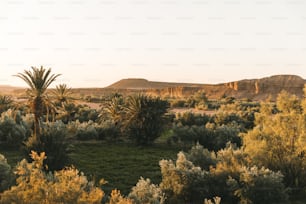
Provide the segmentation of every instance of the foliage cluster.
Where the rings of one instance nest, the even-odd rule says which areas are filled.
[[[262,103],[260,113],[255,114],[256,127],[243,136],[245,149],[251,159],[252,163],[261,167],[263,166],[276,171],[281,171],[284,176],[284,181],[287,186],[292,188],[292,194],[304,194],[306,186],[306,155],[305,157],[306,145],[306,110],[301,107],[305,100],[306,99],[300,100],[296,96],[283,92],[278,96],[276,104],[277,106],[277,111],[275,112],[272,104],[268,103]]]
[[[263,167],[259,169],[257,166],[248,167],[243,159],[244,152],[240,149],[234,149],[231,145],[226,148],[216,153],[212,152],[209,155],[207,151],[198,145],[192,151],[189,155],[194,161],[203,165],[204,169],[195,165],[187,159],[186,153],[180,152],[175,163],[171,160],[164,160],[160,161],[162,177],[162,181],[160,185],[161,189],[165,192],[166,198],[166,203],[198,203],[202,201],[206,198],[211,198],[215,196],[220,196],[226,203],[279,203],[286,202],[288,198],[287,190],[282,182],[284,176],[279,172],[274,172]],[[202,164],[202,157],[206,157],[206,162]],[[194,159],[192,155],[197,155]]]

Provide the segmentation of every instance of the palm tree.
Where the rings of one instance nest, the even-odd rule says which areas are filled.
[[[115,124],[117,127],[117,125],[122,119],[123,109],[124,101],[122,97],[120,97],[114,96],[111,101],[108,102],[106,107],[105,108],[106,111],[109,116]]]
[[[124,109],[125,123],[125,129],[129,131],[129,136],[139,144],[143,145],[152,144],[155,139],[160,136],[167,121],[165,116],[168,106],[168,102],[160,99],[161,98],[153,98],[145,95],[139,94],[140,95],[129,96],[127,100],[127,105]]]
[[[56,100],[56,102],[58,102],[61,106],[64,103],[68,103],[72,98],[71,96],[72,92],[71,88],[68,88],[66,84],[60,84],[58,85],[57,85],[55,90],[52,93],[54,96]]]
[[[76,114],[78,110],[78,106],[77,108],[74,103],[62,103],[62,106],[57,109],[57,114],[58,114],[56,118],[60,120],[66,124],[75,118],[75,114]]]
[[[27,90],[28,96],[29,94],[29,101],[31,110],[34,115],[34,136],[35,136],[38,141],[39,139],[40,128],[40,124],[39,122],[42,116],[43,116],[44,110],[48,109],[47,105],[49,102],[46,92],[51,83],[55,81],[58,76],[60,76],[60,74],[51,74],[51,68],[47,69],[43,68],[43,66],[39,67],[41,68],[31,67],[32,70],[24,70],[24,73],[18,73],[16,76],[20,78],[26,82],[29,87]]]

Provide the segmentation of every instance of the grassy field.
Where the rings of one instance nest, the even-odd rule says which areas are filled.
[[[175,160],[177,153],[181,150],[177,147],[171,147],[163,145],[148,147],[139,147],[132,144],[116,144],[94,143],[78,143],[73,145],[72,152],[70,153],[71,163],[78,169],[88,176],[89,179],[93,179],[98,182],[102,178],[109,182],[101,187],[107,194],[113,189],[119,189],[124,194],[128,194],[130,190],[137,182],[141,176],[145,178],[150,178],[152,182],[157,184],[161,181],[161,177],[159,163],[160,159],[170,159]],[[10,150],[2,147],[0,151],[1,154],[5,155],[9,163],[13,167],[23,158],[22,151]]]
[[[161,181],[161,177],[159,163],[160,159],[175,159],[179,149],[166,146],[140,147],[126,144],[77,144],[74,148],[74,152],[70,155],[73,163],[78,169],[82,171],[88,176],[93,178],[98,181],[99,179],[104,178],[108,183],[102,187],[106,192],[110,192],[110,190],[116,188],[122,191],[122,193],[127,194],[130,190],[137,182],[140,177],[149,178],[155,183],[159,183]]]

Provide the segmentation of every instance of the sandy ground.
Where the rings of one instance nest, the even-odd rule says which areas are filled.
[[[168,112],[175,113],[181,113],[190,112],[198,114],[202,114],[213,115],[217,112],[214,110],[200,110],[192,108],[172,108],[168,110],[170,111]],[[99,103],[92,103],[88,102],[78,101],[77,104],[85,104],[89,106],[91,108],[99,110],[101,108]]]
[[[175,113],[181,113],[190,112],[198,114],[202,114],[213,115],[217,112],[214,110],[200,110],[192,108],[173,108],[169,110],[170,112]]]

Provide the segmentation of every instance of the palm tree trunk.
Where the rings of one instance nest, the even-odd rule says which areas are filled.
[[[40,130],[39,117],[36,117],[38,116],[34,114],[34,136],[36,139],[38,143],[40,140]]]
[[[41,97],[35,97],[34,101],[33,102],[32,110],[34,114],[34,134],[38,142],[40,141],[40,120],[42,113],[43,105],[43,101]]]

